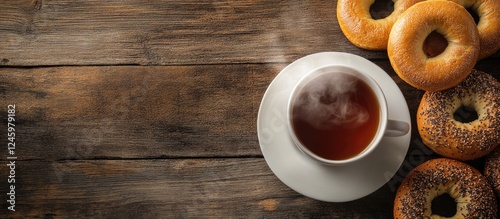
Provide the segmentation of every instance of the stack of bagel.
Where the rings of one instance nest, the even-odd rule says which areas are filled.
[[[500,146],[500,107],[500,83],[489,74],[473,69],[479,59],[483,59],[497,52],[500,48],[500,0],[394,0],[394,12],[383,19],[373,19],[370,14],[370,7],[374,0],[338,0],[337,11],[337,18],[342,31],[349,41],[359,48],[370,50],[386,50],[393,69],[404,81],[418,89],[426,91],[422,98],[417,113],[417,124],[419,133],[425,145],[444,158],[430,160],[418,166],[408,174],[398,189],[394,204],[394,218],[426,218],[435,217],[430,209],[431,201],[437,196],[447,193],[454,198],[457,205],[456,215],[465,218],[497,218],[497,207],[495,194],[500,197]],[[463,162],[487,156],[483,174]],[[477,114],[471,121],[462,121],[456,117],[458,108],[470,108],[474,112],[460,111],[464,118],[469,114]],[[480,19],[475,21],[467,9],[474,11]]]
[[[394,69],[401,78],[416,88],[428,91],[439,91],[453,87],[466,78],[478,60],[488,57],[500,49],[500,1],[494,0],[394,0],[394,11],[388,16],[382,19],[373,19],[370,14],[370,6],[375,0],[339,0],[337,6],[337,17],[341,30],[350,42],[363,49],[372,50],[387,50],[389,58]],[[443,35],[447,41],[446,49],[440,54],[434,57],[429,57],[423,50],[425,39],[433,32]],[[477,25],[471,15],[466,8],[471,8],[476,11],[479,21]]]

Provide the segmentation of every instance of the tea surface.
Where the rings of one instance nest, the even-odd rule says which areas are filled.
[[[342,160],[350,158],[360,153],[370,144],[378,129],[380,113],[380,107],[375,94],[369,86],[362,80],[352,75],[341,73],[329,74],[313,79],[304,86],[299,92],[292,108],[292,123],[293,129],[299,141],[313,153],[323,158],[333,160]]]

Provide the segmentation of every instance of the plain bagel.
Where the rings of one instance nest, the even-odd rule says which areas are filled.
[[[452,0],[459,4],[476,12],[477,16],[479,17],[479,21],[477,25],[480,41],[480,50],[479,59],[485,58],[493,54],[500,49],[500,1],[496,0]]]
[[[394,23],[403,12],[408,8],[421,0],[394,0],[394,11],[388,16],[382,19],[373,19],[370,13],[370,7],[376,0],[338,0],[337,9],[337,19],[342,31],[349,41],[358,47],[369,50],[386,50],[390,31]]]
[[[463,6],[465,8],[476,13],[478,20],[477,27],[479,36],[480,46],[479,55],[479,59],[485,58],[493,54],[500,49],[500,1],[496,0],[450,0]],[[441,42],[436,42],[434,46],[439,47],[446,45]],[[431,50],[436,48],[428,48]]]
[[[438,91],[450,88],[456,85],[466,78],[477,61],[479,53],[479,33],[473,18],[465,8],[451,1],[437,0],[428,0],[416,4],[406,10],[394,24],[389,36],[388,45],[388,55],[392,66],[397,74],[405,81],[416,88],[428,91]],[[423,50],[423,45],[426,38],[433,30],[444,36],[448,41],[448,45],[444,51],[435,57],[427,57]]]

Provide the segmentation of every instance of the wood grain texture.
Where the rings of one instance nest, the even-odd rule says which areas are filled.
[[[252,158],[250,159],[209,159],[137,160],[59,161],[27,161],[19,162],[18,193],[18,203],[16,212],[7,214],[15,218],[25,217],[30,218],[196,218],[285,218],[290,216],[302,218],[318,217],[335,218],[390,218],[392,214],[392,200],[394,195],[388,186],[383,187],[366,198],[346,203],[327,203],[310,199],[295,192],[279,181],[269,169],[263,159]],[[0,185],[1,193],[8,185],[2,179]],[[3,164],[0,171],[6,172]]]
[[[271,1],[261,0],[240,0],[236,1],[214,0],[208,1],[186,0],[171,0],[151,1],[135,0],[119,1],[115,0],[105,1],[61,0],[57,1],[24,0],[20,1],[0,1],[0,65],[7,66],[99,65],[173,65],[239,63],[263,63],[290,62],[298,58],[312,53],[326,51],[340,51],[354,53],[370,59],[384,59],[388,57],[385,51],[374,52],[360,49],[352,45],[342,33],[336,19],[336,1],[306,0],[308,1],[288,0]],[[388,0],[383,0],[372,9],[372,14],[376,17],[382,17],[392,11],[392,3]],[[500,57],[499,52],[492,56]]]
[[[306,0],[211,0],[207,1],[187,0],[106,0],[26,0],[14,1],[0,0],[0,122],[7,124],[7,105],[16,104],[16,212],[6,211],[5,195],[0,206],[0,218],[289,218],[391,218],[395,191],[405,176],[420,163],[438,156],[422,144],[416,128],[415,115],[423,92],[408,85],[395,74],[384,51],[376,52],[358,49],[345,38],[336,21],[336,1]],[[303,56],[321,51],[336,51],[353,53],[369,59],[385,70],[402,90],[412,117],[413,132],[409,150],[401,167],[386,185],[365,198],[345,203],[325,203],[305,197],[285,186],[268,168],[260,150],[256,127],[259,105],[266,89],[277,74],[289,63]],[[498,53],[489,58],[478,62],[476,67],[500,80],[499,57]],[[0,194],[9,193],[7,151],[0,152]],[[377,1],[372,11],[376,17],[384,17],[392,8],[391,0]],[[482,171],[484,159],[467,162]],[[2,137],[0,145],[7,145],[7,139]]]
[[[16,104],[17,112],[17,132],[19,144],[23,146],[18,149],[23,159],[42,159],[57,160],[62,159],[131,158],[210,157],[261,156],[257,136],[256,123],[259,105],[267,87],[285,65],[279,64],[266,65],[220,65],[145,67],[136,66],[23,68],[0,68],[0,113],[5,121],[8,104]],[[423,92],[408,85],[395,74],[387,61],[376,61],[378,65],[387,71],[403,92],[412,116],[413,130],[410,150],[422,148],[415,122],[416,111]],[[482,61],[476,66],[500,79],[500,73],[494,68],[496,61]],[[0,139],[1,143],[7,139]]]
[[[62,67],[23,69],[13,68],[0,69],[0,105],[15,104],[17,109],[17,126],[18,144],[24,145],[18,149],[21,159],[46,159],[53,160],[66,159],[129,158],[261,156],[257,135],[256,125],[258,110],[262,98],[267,87],[284,66],[279,64],[271,65],[218,65],[155,67],[136,67],[126,66],[104,67]],[[7,108],[3,107],[0,111],[6,120]],[[412,90],[412,88],[399,81],[403,89]],[[387,62],[379,62],[386,70],[389,66]],[[413,95],[422,95],[417,90]]]
[[[256,116],[260,101],[267,85],[281,66],[239,65],[228,66],[122,67],[67,67],[24,69],[0,69],[1,105],[15,104],[17,109],[17,125],[20,147],[18,151],[24,159],[66,159],[170,157],[183,156],[187,157],[256,155],[260,154],[257,144],[256,125]],[[7,116],[7,108],[1,110]]]
[[[115,65],[119,64],[164,65],[223,63],[255,63],[288,62],[308,54],[323,51],[343,51],[358,54],[368,58],[386,58],[385,52],[372,52],[361,50],[351,45],[343,35],[336,21],[336,1],[287,1],[243,0],[235,1],[213,0],[209,1],[183,0],[144,1],[138,0],[116,1],[40,1],[25,0],[13,2],[0,1],[0,65],[14,66],[73,65]]]

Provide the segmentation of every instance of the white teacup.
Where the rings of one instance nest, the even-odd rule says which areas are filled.
[[[313,70],[300,79],[293,89],[289,99],[287,112],[288,129],[293,141],[299,149],[312,158],[325,164],[334,165],[345,165],[362,159],[376,149],[383,137],[394,137],[406,135],[410,129],[410,125],[402,121],[390,120],[388,116],[387,101],[381,88],[368,72],[361,72],[347,66],[339,65],[328,65]]]

